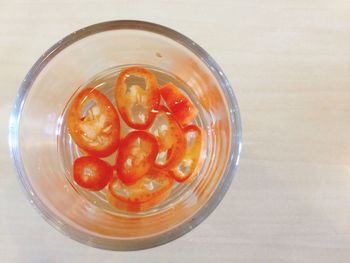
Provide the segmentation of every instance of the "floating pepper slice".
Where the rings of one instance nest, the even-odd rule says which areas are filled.
[[[76,183],[82,187],[88,189],[92,191],[98,191],[103,189],[108,183],[112,177],[113,173],[113,168],[109,164],[104,161],[92,156],[85,156],[79,158],[75,160],[73,167],[73,177]]]
[[[134,184],[130,185],[126,185],[120,180],[117,177],[113,178],[109,185],[107,194],[107,198],[112,205],[117,208],[122,210],[135,212],[147,210],[153,207],[158,204],[162,201],[167,198],[171,191],[174,179],[168,175],[168,172],[164,171],[157,171],[151,170],[139,180]]]
[[[136,129],[147,129],[153,122],[155,115],[154,109],[160,104],[160,97],[157,80],[151,72],[141,67],[129,67],[120,73],[117,79],[115,97],[118,109],[122,118],[129,127]],[[128,82],[132,82],[132,85],[128,85]]]
[[[198,126],[194,125],[188,125],[183,129],[186,137],[187,143],[185,153],[179,165],[170,171],[170,173],[176,181],[181,182],[185,181],[193,175],[194,175],[200,156],[201,152],[202,140],[202,131]]]
[[[158,145],[157,141],[155,137],[149,133],[144,131],[133,131],[128,134],[120,143],[119,150],[116,161],[116,166],[119,178],[125,184],[132,184],[134,183],[143,176],[153,167],[156,157],[158,153]]]
[[[190,100],[172,83],[168,83],[160,89],[161,96],[162,96],[174,117],[180,124],[184,126],[188,124],[195,118],[198,113],[197,109],[194,106]]]
[[[161,105],[157,110],[157,114],[153,123],[149,130],[157,139],[159,146],[159,152],[156,159],[155,163],[155,167],[159,169],[171,169],[175,167],[181,160],[185,152],[186,144],[186,139],[183,130],[175,119],[166,107]]]
[[[68,130],[74,141],[82,150],[94,156],[101,157],[105,157],[113,153],[118,147],[120,132],[120,124],[118,115],[115,108],[106,96],[97,90],[90,88],[86,88],[81,91],[78,94],[73,100],[68,113]]]

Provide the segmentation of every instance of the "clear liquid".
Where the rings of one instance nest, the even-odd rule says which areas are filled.
[[[153,67],[146,65],[126,65],[111,68],[99,74],[83,85],[78,88],[76,92],[68,102],[62,114],[62,121],[59,132],[58,143],[59,156],[61,156],[61,161],[64,168],[67,179],[76,191],[89,202],[112,213],[122,214],[126,214],[130,216],[131,212],[122,211],[110,205],[106,197],[106,188],[101,191],[97,192],[90,191],[80,187],[74,182],[73,178],[72,169],[74,160],[84,155],[79,149],[72,139],[68,132],[66,123],[67,113],[74,95],[86,87],[93,87],[101,92],[108,97],[111,102],[116,105],[114,96],[116,79],[121,71],[130,66],[141,66],[148,69],[156,76],[159,86],[161,86],[169,82],[174,84],[186,94],[191,101],[197,108],[199,113],[193,121],[193,123],[200,127],[205,131],[207,126],[204,110],[194,94],[191,89],[175,76],[158,68]],[[131,213],[139,215],[144,213],[151,214],[158,212],[167,207],[172,206],[173,202],[184,197],[191,189],[197,185],[200,180],[201,170],[205,169],[205,163],[199,172],[195,180],[190,183],[175,183],[169,198],[150,210],[143,212]],[[132,129],[126,125],[119,114],[121,133],[121,139]],[[113,154],[103,159],[112,165],[115,164],[116,155],[118,151]],[[203,149],[202,153],[206,155],[208,149]],[[204,146],[208,148],[210,140],[208,137],[208,143]],[[201,159],[207,159],[203,155]],[[163,100],[161,104],[165,104]]]

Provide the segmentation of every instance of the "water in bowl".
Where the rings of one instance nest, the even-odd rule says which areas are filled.
[[[153,214],[167,208],[171,207],[173,203],[182,198],[185,198],[186,194],[197,185],[201,178],[201,171],[209,164],[205,157],[208,151],[211,139],[210,133],[208,133],[208,127],[207,118],[204,117],[206,113],[189,86],[172,74],[161,69],[145,65],[125,65],[111,68],[98,74],[82,85],[78,87],[75,94],[86,87],[92,87],[98,90],[108,97],[111,102],[116,106],[115,98],[114,97],[116,80],[120,72],[126,68],[132,66],[141,66],[148,69],[156,76],[159,86],[171,82],[181,89],[197,108],[199,114],[192,122],[203,129],[204,135],[207,139],[207,143],[202,144],[203,149],[201,159],[204,161],[197,164],[201,166],[195,179],[189,183],[175,183],[168,199],[159,204],[155,207],[147,211],[137,212],[136,215],[145,214]],[[61,124],[57,133],[58,149],[62,165],[65,171],[65,175],[68,181],[79,194],[89,202],[104,209],[108,212],[120,214],[125,214],[130,216],[131,212],[122,211],[110,205],[106,197],[106,188],[101,191],[93,192],[80,187],[74,181],[72,171],[73,163],[75,159],[84,155],[79,149],[70,136],[66,125],[67,113],[72,100],[75,96],[73,95],[62,112]],[[121,126],[121,139],[132,129],[126,125],[118,112]],[[116,156],[117,152],[103,159],[112,165],[116,164],[115,163]],[[128,83],[129,86],[134,83]],[[161,103],[165,104],[163,100]]]

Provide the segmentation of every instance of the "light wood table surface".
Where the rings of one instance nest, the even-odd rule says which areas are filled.
[[[350,2],[346,0],[295,0],[159,1],[108,1],[88,0],[84,1],[0,0],[0,172],[0,262],[28,263],[65,262],[202,262],[268,263],[295,262],[350,262]],[[19,186],[9,154],[7,139],[9,114],[17,89],[26,73],[41,54],[58,40],[73,31],[88,25],[108,20],[129,19],[145,20],[165,25],[183,33],[204,47],[224,69],[234,88],[241,110],[244,142],[240,166],[230,190],[214,213],[197,228],[175,241],[156,248],[134,252],[113,252],[88,247],[66,237],[47,224],[27,201]]]

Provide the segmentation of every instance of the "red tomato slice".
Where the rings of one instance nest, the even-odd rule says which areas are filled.
[[[159,105],[160,97],[157,81],[154,75],[147,70],[141,67],[130,67],[120,73],[117,79],[115,96],[119,112],[128,126],[135,129],[147,129],[151,124],[155,116],[153,109]],[[129,86],[127,82],[131,82]]]
[[[165,101],[171,112],[176,120],[183,126],[187,124],[195,118],[198,113],[197,109],[195,107],[192,103],[174,84],[168,83],[161,88],[160,91],[162,97]]]
[[[158,146],[157,141],[155,137],[149,133],[144,131],[132,131],[121,141],[118,154],[116,161],[117,172],[120,179],[124,184],[132,184],[134,183],[148,172],[154,164],[154,162],[158,153]]]
[[[178,165],[182,158],[185,152],[186,144],[186,139],[182,130],[180,126],[166,107],[160,105],[157,110],[157,114],[153,123],[151,127],[150,126],[150,131],[157,139],[159,147],[159,152],[156,159],[155,164],[155,168],[162,169],[171,169]]]
[[[174,181],[172,177],[168,176],[168,173],[164,171],[156,171],[152,170],[145,175],[138,181],[134,184],[129,186],[125,185],[122,181],[117,178],[113,178],[109,185],[108,189],[107,198],[112,205],[119,209],[127,211],[143,211],[151,208],[158,204],[169,196]]]
[[[89,88],[85,88],[76,96],[71,105],[68,115],[68,130],[74,141],[82,150],[92,155],[99,157],[104,157],[109,155],[117,149],[119,141],[120,131],[120,127],[119,118],[115,108],[105,95],[95,89]]]
[[[202,131],[198,126],[194,125],[189,125],[183,129],[186,137],[187,143],[185,153],[180,163],[177,167],[170,171],[170,173],[174,178],[177,182],[182,182],[186,180],[195,174],[196,168],[200,157],[202,141]]]
[[[79,158],[75,160],[73,167],[73,176],[76,183],[82,187],[88,189],[92,191],[98,191],[103,189],[108,183],[112,177],[113,173],[112,167],[106,162],[101,160],[96,157],[90,156],[85,156]]]

